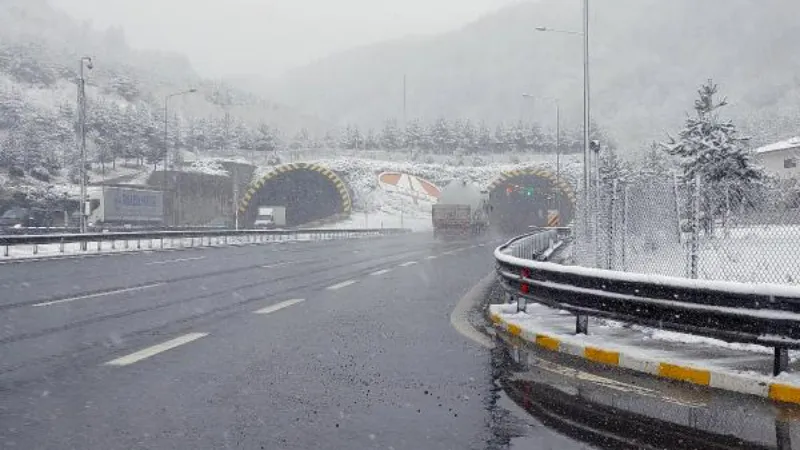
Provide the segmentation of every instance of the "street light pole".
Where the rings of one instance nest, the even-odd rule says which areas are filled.
[[[583,52],[584,82],[583,97],[584,95],[584,126],[584,184],[586,203],[584,210],[584,230],[588,231],[590,222],[589,205],[591,204],[590,171],[589,163],[590,153],[590,83],[589,60],[589,5],[588,0],[583,0]],[[593,227],[594,234],[597,233],[597,224],[595,219]],[[594,252],[598,251],[595,245]]]
[[[79,225],[81,234],[87,232],[86,209],[86,200],[87,194],[86,177],[86,128],[85,124],[86,116],[85,86],[84,67],[90,70],[93,68],[92,57],[85,56],[79,59],[78,102],[79,139],[80,149],[80,169],[79,173],[80,179],[80,191],[79,212],[80,220]]]
[[[176,96],[184,95],[197,92],[195,88],[166,95],[164,99],[164,170],[162,180],[162,195],[166,194],[167,183],[166,180],[168,165],[169,148],[168,141],[168,107],[169,99]],[[176,205],[177,207],[178,198],[173,205],[173,210],[177,211]],[[176,225],[179,218],[176,214]]]
[[[583,130],[583,187],[585,191],[585,196],[586,203],[583,209],[583,229],[588,233],[590,226],[591,191],[590,166],[590,81],[589,58],[589,4],[588,0],[582,0],[582,32],[567,30],[552,29],[543,26],[535,27],[536,31],[553,32],[574,35],[579,35],[583,37],[583,101],[584,105]],[[596,227],[596,219],[593,226]],[[594,252],[598,251],[595,247]]]

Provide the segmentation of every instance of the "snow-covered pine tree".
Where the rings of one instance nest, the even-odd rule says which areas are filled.
[[[371,128],[369,128],[365,137],[364,142],[364,150],[375,150],[381,147],[381,139],[383,136],[379,137],[377,133]]]
[[[695,102],[695,115],[687,117],[685,126],[678,134],[677,138],[669,137],[668,141],[662,144],[668,153],[678,157],[682,171],[682,181],[691,193],[697,176],[700,180],[702,205],[707,219],[705,224],[707,232],[713,223],[712,219],[723,213],[726,207],[736,208],[742,202],[747,200],[747,194],[759,185],[765,176],[762,168],[752,162],[750,152],[746,145],[747,138],[738,137],[735,125],[730,121],[724,121],[719,118],[718,110],[728,104],[724,98],[717,102],[714,98],[718,91],[718,86],[709,80],[698,89],[698,98]],[[718,195],[724,191],[726,195]]]
[[[449,125],[445,118],[439,117],[430,128],[429,134],[434,151],[438,153],[443,153],[447,152],[450,139],[451,130]]]
[[[480,153],[488,153],[492,152],[493,140],[491,135],[491,131],[485,121],[481,121],[478,127],[476,141],[476,151]]]
[[[473,153],[478,149],[477,140],[477,131],[475,127],[472,122],[467,118],[463,123],[460,130],[459,143],[459,147],[468,153]]]
[[[405,126],[403,142],[404,141],[405,148],[414,149],[422,148],[423,135],[424,131],[419,119],[413,119]]]
[[[388,150],[395,150],[402,147],[402,138],[398,128],[396,119],[392,118],[386,120],[379,136],[374,136],[377,141],[376,143],[378,147]]]

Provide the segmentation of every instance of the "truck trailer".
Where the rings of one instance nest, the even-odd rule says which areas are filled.
[[[474,184],[466,180],[454,180],[444,187],[440,195],[438,203],[432,206],[432,218],[434,233],[434,237],[470,237],[484,234],[488,230],[490,206],[487,193]]]

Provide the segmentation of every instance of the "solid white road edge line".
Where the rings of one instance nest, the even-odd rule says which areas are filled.
[[[130,365],[158,354],[204,337],[209,333],[189,333],[170,340],[141,350],[136,352],[104,363],[104,365],[115,366],[125,366]]]
[[[474,328],[469,322],[467,317],[471,308],[475,305],[480,303],[496,276],[494,271],[492,271],[473,287],[461,298],[451,314],[450,319],[451,324],[459,333],[486,348],[493,348],[494,344],[491,338]]]
[[[332,285],[326,288],[328,290],[337,290],[356,283],[358,281],[350,279],[352,280],[349,280]]]
[[[192,261],[205,259],[207,257],[203,256],[198,257],[186,258],[169,260],[159,261],[155,261],[146,263],[145,265],[151,265],[164,264],[180,262]]]
[[[38,303],[31,305],[34,307],[48,306],[80,300],[123,293],[147,289],[163,285],[165,283],[155,283],[149,285],[127,288],[85,295],[62,299]]]
[[[382,275],[391,271],[391,269],[381,269],[383,270],[379,270],[372,273],[369,275],[376,276]]]
[[[254,311],[254,314],[269,314],[282,309],[305,301],[306,299],[298,298],[296,299],[292,299],[288,300]]]

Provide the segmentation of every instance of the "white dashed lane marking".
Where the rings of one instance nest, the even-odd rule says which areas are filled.
[[[391,271],[390,269],[381,269],[383,270],[379,270],[372,273],[369,275],[376,276],[382,275]]]
[[[358,281],[350,279],[346,281],[335,284],[326,288],[328,290],[337,290],[351,285],[356,283]]]
[[[158,354],[199,339],[208,335],[208,333],[189,333],[174,339],[149,347],[128,355],[106,362],[105,365],[114,366],[126,366],[151,357]]]
[[[292,299],[285,301],[254,311],[254,314],[269,314],[290,306],[303,302],[306,299],[301,299]]]
[[[406,267],[411,266],[417,264],[417,261],[410,261],[403,263],[398,266],[402,267]]]
[[[155,261],[147,263],[145,264],[147,265],[155,265],[182,262],[200,260],[207,258],[205,256],[201,256],[199,257],[186,258],[169,260],[159,261]]]
[[[73,297],[37,303],[32,305],[34,307],[48,306],[80,300],[100,297],[147,289],[160,286],[164,283],[157,283],[153,284],[121,289]]]

